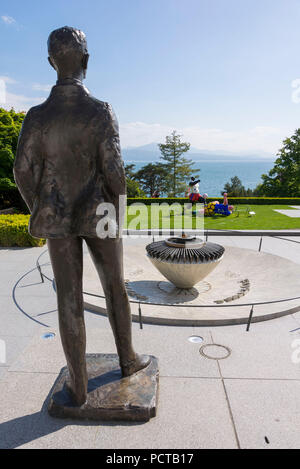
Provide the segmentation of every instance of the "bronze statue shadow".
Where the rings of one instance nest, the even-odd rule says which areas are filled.
[[[40,411],[30,414],[25,415],[0,423],[0,449],[14,449],[30,443],[57,432],[68,426],[92,427],[99,426],[100,421],[72,419],[68,418],[64,419],[53,418],[48,413],[48,408],[50,400],[55,384],[55,382],[46,398]],[[142,425],[146,422],[110,421],[103,421],[100,426],[133,426]],[[43,448],[43,441],[39,441],[35,448]],[[90,383],[91,388],[97,384],[97,379]],[[108,376],[105,378],[109,381],[115,377]],[[45,442],[45,448],[49,446],[49,442]],[[77,433],[76,428],[73,433]]]
[[[115,370],[111,370],[107,372],[97,376],[88,379],[88,394],[98,390],[102,387],[109,385],[122,379],[121,369],[117,369]],[[72,402],[71,398],[65,384],[64,384],[63,388],[55,393],[54,395],[56,403],[61,406],[75,407]],[[62,370],[59,376],[54,384],[54,388],[56,386],[57,382],[61,379],[61,375],[67,373],[67,369],[65,366]]]

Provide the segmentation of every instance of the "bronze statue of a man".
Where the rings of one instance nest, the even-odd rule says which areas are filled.
[[[69,391],[75,404],[81,406],[87,399],[87,375],[85,354],[86,340],[83,306],[82,281],[83,258],[82,245],[85,240],[102,283],[106,298],[107,311],[115,340],[123,376],[129,376],[148,365],[149,357],[137,355],[132,347],[131,328],[131,314],[123,276],[123,247],[119,229],[116,237],[103,239],[97,236],[97,224],[100,218],[97,214],[97,207],[104,202],[112,204],[119,213],[119,196],[126,193],[125,175],[120,152],[118,125],[116,118],[109,104],[95,99],[83,85],[89,57],[84,33],[71,27],[64,27],[51,32],[48,41],[49,61],[59,77],[47,100],[43,103],[30,109],[25,118],[19,140],[14,169],[15,179],[21,193],[31,212],[29,230],[33,237],[46,238],[56,283],[60,332],[70,376]]]

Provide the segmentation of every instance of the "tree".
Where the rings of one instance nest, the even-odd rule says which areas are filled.
[[[13,165],[16,152],[18,138],[23,120],[25,116],[24,112],[16,113],[13,108],[10,111],[0,108],[0,204],[1,208],[5,208],[13,206],[17,207],[26,212],[27,208],[24,203],[14,181],[13,170]]]
[[[129,178],[126,178],[127,194],[128,197],[138,198],[139,197],[144,197],[145,195],[143,191],[141,189],[137,181],[134,180]]]
[[[149,163],[141,168],[141,169],[134,174],[134,178],[138,181],[142,188],[145,193],[151,197],[154,191],[158,189],[160,193],[166,192],[167,188],[167,182],[168,172],[164,164],[160,163]]]
[[[0,149],[0,179],[4,179],[13,180],[13,171],[14,155],[12,151],[9,147],[5,147]]]
[[[139,183],[135,180],[134,175],[135,177],[134,167],[135,169],[135,164],[126,164],[125,167],[126,184],[127,192],[127,196],[130,197],[136,198],[137,197],[144,197],[144,193],[140,187]]]
[[[253,190],[249,188],[247,189],[242,185],[242,181],[237,177],[239,176],[233,176],[230,181],[225,184],[224,189],[221,193],[227,192],[228,196],[231,197],[249,197],[257,195],[257,189]]]
[[[259,191],[261,195],[275,197],[300,197],[300,128],[295,131],[295,134],[283,141],[283,146],[277,154],[278,158],[275,161],[275,165],[269,172],[267,175],[262,175],[263,182],[259,187]]]
[[[238,176],[235,176],[231,178],[230,182],[227,182],[224,187],[224,191],[220,193],[222,194],[223,192],[227,192],[228,196],[231,197],[240,197],[245,196],[246,190]]]
[[[125,164],[124,168],[125,170],[125,175],[127,179],[127,177],[133,179],[134,179],[135,171],[134,172],[135,164]]]
[[[195,164],[191,160],[187,159],[182,155],[190,149],[190,144],[186,142],[181,142],[181,136],[176,133],[176,131],[173,131],[170,136],[166,136],[166,143],[158,145],[161,153],[162,153],[161,159],[165,162],[164,165],[167,171],[166,185],[168,194],[169,196],[174,197],[181,195],[185,190],[188,179],[195,171],[191,166]],[[199,177],[196,173],[194,176]]]
[[[22,123],[25,116],[25,112],[17,113],[12,109],[8,111],[0,107],[0,179],[7,179],[14,182],[13,175],[13,164],[16,152],[18,138]]]

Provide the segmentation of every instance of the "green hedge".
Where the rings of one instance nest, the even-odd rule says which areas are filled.
[[[10,184],[6,182],[7,180],[2,179],[0,182],[0,209],[3,209],[11,207],[15,207],[23,213],[29,214],[29,211],[25,203],[22,198],[20,193],[15,184],[11,183]]]
[[[232,205],[238,204],[257,205],[300,205],[300,198],[281,198],[259,197],[229,197],[229,204]],[[134,203],[143,203],[147,205],[154,203],[161,203],[166,202],[170,204],[174,203],[178,203],[182,204],[189,203],[189,198],[127,198],[127,205],[130,205]],[[211,202],[217,200],[222,203],[223,197],[207,198],[207,202]]]
[[[45,240],[33,238],[28,232],[29,215],[16,214],[12,215],[0,215],[0,246],[10,247],[13,246],[27,247],[28,246],[35,246],[39,247],[45,245]]]

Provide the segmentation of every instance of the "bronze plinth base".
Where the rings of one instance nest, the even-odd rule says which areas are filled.
[[[68,380],[68,372],[67,367],[62,368],[52,391],[48,408],[49,414],[54,417],[63,418],[86,419],[101,421],[147,421],[156,415],[158,392],[158,360],[152,355],[150,365],[129,377],[122,378],[119,362],[118,355],[114,354],[87,354],[86,359],[88,375],[88,393],[87,402],[80,407],[74,406],[66,387]]]

